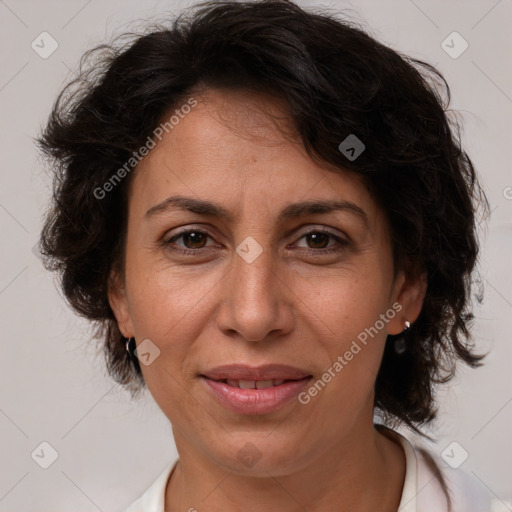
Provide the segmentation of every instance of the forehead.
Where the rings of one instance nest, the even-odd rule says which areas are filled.
[[[278,208],[290,203],[311,198],[332,200],[349,199],[367,210],[370,218],[376,211],[376,206],[360,177],[351,172],[338,169],[334,172],[312,161],[306,153],[284,104],[276,98],[247,92],[211,90],[194,98],[198,103],[169,130],[138,166],[132,185],[131,199],[147,209],[171,195],[185,195],[225,204],[228,209],[239,213],[245,203],[264,203]],[[162,117],[164,121],[180,109],[179,105]]]

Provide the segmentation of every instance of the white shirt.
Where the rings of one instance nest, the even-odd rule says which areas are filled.
[[[436,475],[423,451],[412,446],[408,440],[397,432],[388,430],[400,444],[405,452],[406,464],[406,473],[400,503],[397,512],[491,512],[490,496],[475,479],[460,469],[451,469],[445,464],[437,464],[450,491],[452,506],[449,510],[446,497],[439,479]],[[177,464],[178,460],[167,466],[145,493],[122,512],[164,512],[165,494],[166,484]]]

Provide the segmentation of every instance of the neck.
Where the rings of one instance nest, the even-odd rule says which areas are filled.
[[[193,448],[191,444],[176,431],[174,435],[180,458],[166,489],[165,512],[204,510],[211,512],[233,512],[241,510],[245,512],[260,512],[264,510],[285,510],[289,512],[302,512],[306,510],[313,512],[373,512],[378,509],[382,512],[397,512],[405,476],[405,458],[402,448],[395,442],[372,427],[363,435],[359,432],[350,439],[344,438],[335,446],[330,446],[328,452],[309,456],[307,463],[298,464],[296,470],[281,473],[265,470],[261,473],[243,474],[223,468]]]

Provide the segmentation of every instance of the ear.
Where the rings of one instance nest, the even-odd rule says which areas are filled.
[[[119,329],[124,337],[127,338],[134,336],[134,332],[128,302],[124,280],[118,271],[112,271],[109,279],[108,290],[108,299],[111,308],[117,321]]]
[[[396,335],[401,333],[405,328],[405,322],[409,321],[412,325],[420,315],[427,289],[427,276],[426,272],[412,274],[408,274],[401,270],[395,281],[393,292],[394,299],[393,304],[398,303],[402,309],[394,308],[397,312],[394,318],[388,323],[388,334]]]

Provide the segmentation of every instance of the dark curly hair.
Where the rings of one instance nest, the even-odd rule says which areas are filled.
[[[53,202],[41,234],[41,248],[47,269],[58,271],[65,296],[76,312],[97,323],[96,335],[103,343],[109,373],[135,395],[145,386],[139,367],[132,367],[107,295],[111,270],[123,270],[128,189],[134,173],[128,173],[106,193],[97,193],[143,144],[154,137],[154,130],[165,114],[181,104],[192,92],[215,88],[260,91],[284,100],[296,130],[312,160],[361,175],[389,220],[395,267],[413,275],[426,272],[428,287],[420,316],[407,333],[407,351],[399,355],[393,349],[393,337],[389,335],[375,388],[375,404],[391,424],[403,422],[416,431],[435,417],[434,384],[453,378],[457,359],[476,367],[483,356],[474,354],[470,335],[471,277],[478,256],[477,213],[480,205],[487,211],[488,204],[468,155],[461,147],[458,123],[449,117],[450,88],[441,74],[428,63],[404,56],[376,41],[354,22],[347,21],[330,12],[306,11],[287,0],[216,1],[200,4],[169,22],[151,26],[142,34],[129,33],[88,51],[81,59],[78,78],[67,85],[58,96],[46,126],[37,142],[55,172]],[[340,143],[352,133],[366,145],[358,159],[350,159],[339,150]]]

